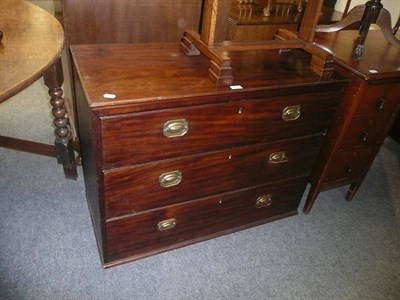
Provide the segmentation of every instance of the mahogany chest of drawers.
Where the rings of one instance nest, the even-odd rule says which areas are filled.
[[[79,131],[87,197],[103,265],[107,267],[296,214],[298,206],[319,152],[324,135],[331,124],[347,81],[340,79],[322,80],[307,69],[309,57],[303,52],[256,51],[231,53],[236,87],[217,87],[208,79],[207,62],[203,57],[186,57],[180,51],[178,45],[159,44],[135,45],[84,45],[71,47],[75,70]]]
[[[325,145],[311,179],[311,188],[304,209],[305,214],[309,212],[320,191],[344,185],[351,184],[345,199],[351,201],[361,184],[390,129],[400,109],[400,49],[390,45],[379,30],[371,30],[368,35],[364,53],[359,61],[353,57],[353,48],[359,32],[346,30],[336,33],[317,33],[315,39],[317,44],[328,49],[334,54],[335,70],[350,80],[346,91],[342,105],[338,113],[338,117]]]

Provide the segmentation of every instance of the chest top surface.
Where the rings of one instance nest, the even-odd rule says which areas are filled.
[[[80,78],[86,98],[90,107],[100,107],[176,99],[183,99],[191,97],[224,94],[271,89],[319,85],[326,83],[338,83],[339,79],[322,80],[308,69],[310,58],[308,54],[302,51],[259,51],[233,52],[229,53],[234,74],[234,85],[241,85],[240,91],[234,90],[227,86],[218,87],[208,78],[208,60],[201,56],[186,56],[180,50],[178,44],[112,44],[108,45],[72,45],[71,50],[77,72]]]
[[[358,31],[354,30],[343,30],[333,33],[316,33],[314,40],[317,45],[329,51],[334,55],[334,59],[338,64],[365,79],[370,80],[384,78],[400,78],[400,48],[391,45],[385,38],[380,30],[370,30],[367,37],[363,54],[360,60],[355,59],[353,55],[354,48],[357,43],[359,36]]]

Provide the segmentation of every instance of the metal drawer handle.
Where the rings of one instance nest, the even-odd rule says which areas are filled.
[[[272,153],[269,157],[269,162],[275,164],[283,163],[288,162],[289,158],[287,157],[285,152],[283,151],[279,152]]]
[[[157,225],[157,230],[159,231],[163,231],[171,229],[175,227],[177,223],[177,220],[175,218],[171,218],[171,219],[164,220],[159,222]]]
[[[185,135],[188,132],[189,128],[188,122],[184,119],[179,119],[175,120],[170,120],[165,123],[163,129],[163,135],[169,138],[178,137]]]
[[[289,106],[285,108],[282,113],[282,119],[285,121],[293,121],[299,118],[301,114],[301,107],[299,106]]]
[[[368,139],[369,132],[366,130],[365,130],[361,133],[360,138],[360,142],[362,143],[366,143]]]
[[[346,174],[350,174],[353,170],[353,167],[351,163],[347,163],[349,164],[346,164],[345,168],[345,172]]]
[[[272,195],[268,195],[263,195],[257,198],[255,205],[256,208],[266,207],[271,205],[272,203]]]
[[[160,186],[166,188],[178,185],[182,180],[182,175],[181,171],[177,170],[175,171],[169,172],[161,174],[159,177],[159,182]]]
[[[382,111],[384,108],[386,101],[387,101],[385,97],[381,96],[383,97],[379,97],[377,101],[377,105],[376,108],[378,111]]]

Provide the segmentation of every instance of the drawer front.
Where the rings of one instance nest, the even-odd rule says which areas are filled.
[[[325,131],[331,120],[338,101],[337,94],[302,94],[289,97],[242,101],[218,104],[147,112],[111,117],[101,117],[103,163],[105,168],[145,162],[198,153],[251,143],[308,135]]]
[[[310,173],[318,153],[321,137],[315,137],[268,144],[259,144],[227,150],[144,164],[131,167],[104,172],[104,184],[107,218],[109,218],[142,211],[215,194],[283,179],[304,176]]]
[[[327,182],[348,178],[355,177],[361,174],[365,171],[368,170],[372,157],[374,151],[374,147],[366,147],[355,150],[340,151],[336,152],[328,166],[326,175],[325,180]]]
[[[392,115],[379,115],[374,118],[367,117],[365,118],[359,118],[353,119],[348,128],[345,135],[340,144],[339,149],[349,149],[353,147],[358,147],[372,145],[377,143],[384,139],[387,125],[389,121],[392,117]]]
[[[358,115],[365,114],[386,113],[393,112],[397,106],[400,102],[400,83],[391,84],[371,85],[365,89],[363,97],[362,96],[355,114]]]
[[[302,178],[294,181],[286,181],[278,185],[268,185],[222,194],[207,198],[155,210],[120,220],[106,222],[108,253],[106,257],[108,262],[150,252],[166,250],[179,243],[187,244],[192,240],[222,231],[290,212],[296,213],[298,206],[307,183],[307,178]]]

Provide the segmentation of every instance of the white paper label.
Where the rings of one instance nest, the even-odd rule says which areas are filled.
[[[115,94],[107,93],[103,95],[104,98],[111,99],[115,99],[116,97],[116,95]]]

